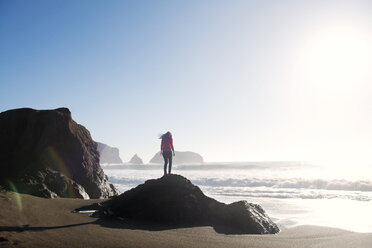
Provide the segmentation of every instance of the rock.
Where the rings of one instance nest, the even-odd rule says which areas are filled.
[[[109,215],[120,218],[125,218],[137,221],[154,223],[169,226],[181,227],[206,225],[214,227],[216,231],[225,233],[244,234],[273,234],[279,232],[277,225],[267,216],[262,208],[258,205],[242,201],[226,204],[217,201],[204,195],[200,188],[194,185],[187,179],[178,175],[171,174],[158,179],[150,180],[132,189],[101,204],[104,207],[100,209],[99,215],[102,217]]]
[[[143,164],[143,160],[139,157],[138,156],[136,153],[131,159],[131,160],[128,162],[132,164],[136,164],[138,165]]]
[[[121,164],[123,163],[119,155],[119,149],[114,147],[111,147],[103,143],[97,142],[97,148],[100,155],[100,164]]]
[[[202,156],[194,152],[186,151],[187,152],[175,151],[175,155],[173,158],[173,164],[177,164],[196,163],[203,163],[204,161]],[[159,153],[156,153],[152,159],[151,158],[150,163],[155,163],[160,164],[164,163],[163,157],[162,156],[159,151]]]
[[[100,198],[106,198],[119,194],[113,185],[109,183],[107,178],[99,164],[99,155],[96,144],[92,139],[89,132],[86,128],[72,120],[70,111],[66,108],[61,108],[53,110],[38,110],[23,108],[0,113],[0,182],[5,188],[20,192],[48,198],[59,197]]]

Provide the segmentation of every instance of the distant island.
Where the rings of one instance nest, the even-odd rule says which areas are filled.
[[[129,162],[131,164],[142,165],[143,163],[143,161],[136,153],[131,159]]]
[[[123,163],[119,155],[119,149],[114,147],[112,147],[106,144],[98,142],[96,142],[97,144],[97,148],[100,155],[100,164],[121,164]]]
[[[173,163],[176,164],[196,163],[203,163],[204,161],[203,157],[199,154],[194,152],[188,151],[175,151],[175,155],[173,158]],[[164,163],[164,160],[160,153],[161,152],[159,152],[154,155],[154,156],[149,162],[151,163],[160,164]]]

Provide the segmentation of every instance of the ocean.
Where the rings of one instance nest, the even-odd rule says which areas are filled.
[[[261,205],[270,217],[282,228],[289,228],[300,225],[312,225],[332,227],[358,232],[372,232],[372,167],[343,169],[335,167],[328,168],[301,162],[252,162],[250,163],[209,163],[189,165],[175,165],[171,172],[186,177],[194,184],[200,187],[204,194],[217,200],[226,203],[243,200]],[[148,180],[163,176],[163,167],[159,165],[124,165],[102,165],[110,180],[122,193]]]

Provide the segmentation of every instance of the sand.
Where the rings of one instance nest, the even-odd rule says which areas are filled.
[[[217,247],[261,247],[273,247],[277,248],[286,247],[365,247],[372,248],[372,234],[355,233],[342,230],[324,227],[306,226],[300,226],[282,230],[278,235],[227,235],[218,233],[211,227],[200,227],[169,229],[160,229],[154,226],[134,224],[112,219],[102,220],[91,217],[87,214],[73,213],[73,209],[98,202],[103,200],[86,200],[61,198],[55,199],[45,199],[23,194],[1,191],[0,196],[0,247],[144,247]]]

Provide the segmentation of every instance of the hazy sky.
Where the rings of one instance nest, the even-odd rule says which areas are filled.
[[[127,161],[136,153],[147,162],[160,147],[158,134],[169,130],[173,133],[175,150],[199,152],[208,161],[299,160],[352,164],[372,164],[372,1],[136,1],[11,1],[1,0],[0,5],[0,111],[23,107],[42,109],[68,107],[76,121],[90,130],[93,139],[119,148],[123,159]]]

